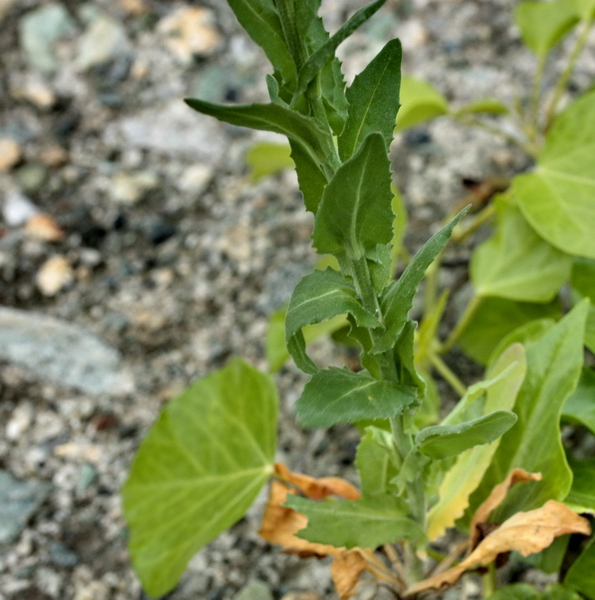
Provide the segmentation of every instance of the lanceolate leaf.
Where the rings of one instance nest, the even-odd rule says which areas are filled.
[[[234,12],[239,22],[252,38],[265,52],[270,61],[280,73],[285,82],[295,82],[297,75],[297,69],[284,40],[283,29],[273,0],[227,0],[230,6]]]
[[[291,140],[302,145],[305,152],[309,151],[321,160],[326,157],[326,137],[312,120],[277,103],[228,106],[213,104],[196,99],[186,99],[185,102],[192,108],[201,113],[213,116],[222,121],[239,126],[259,130],[271,131],[285,135]]]
[[[584,367],[577,387],[568,399],[563,408],[562,414],[562,418],[568,421],[578,423],[582,425],[591,431],[595,436],[595,371]]]
[[[288,497],[286,505],[303,514],[309,519],[307,527],[299,531],[297,535],[312,542],[330,544],[334,546],[350,548],[357,547],[374,549],[386,543],[393,543],[404,538],[420,544],[425,538],[425,534],[418,524],[406,516],[408,511],[407,506],[400,500],[391,495],[383,495],[352,501],[326,502],[314,502],[295,496]]]
[[[348,370],[332,367],[326,370],[319,370],[306,385],[296,407],[298,422],[305,427],[329,427],[335,424],[355,422],[365,419],[389,418],[403,412],[416,398],[413,388],[373,378],[365,372],[354,373]]]
[[[314,213],[316,213],[324,191],[328,181],[320,165],[306,149],[303,144],[295,140],[290,140],[291,152],[291,157],[295,164],[300,190],[302,192],[306,209]]]
[[[553,245],[569,254],[591,258],[595,258],[595,204],[593,200],[595,193],[595,163],[592,159],[595,154],[595,91],[591,91],[577,100],[556,119],[547,137],[546,142],[538,158],[538,166],[533,173],[517,176],[513,182],[513,192],[525,217],[538,234]]]
[[[568,280],[572,263],[572,257],[552,246],[537,234],[529,225],[511,198],[500,196],[497,201],[498,221],[495,234],[476,249],[471,262],[471,278],[479,296],[493,296],[526,302],[550,302]]]
[[[276,435],[278,400],[274,385],[270,378],[240,360],[235,360],[226,367],[199,380],[180,396],[167,405],[143,442],[137,454],[128,479],[122,490],[125,516],[130,528],[130,550],[135,569],[149,595],[159,598],[175,586],[188,561],[200,548],[242,518],[273,471],[273,460],[276,447]]]
[[[303,362],[303,355],[301,330],[304,326],[328,320],[338,315],[347,313],[353,315],[358,325],[363,327],[374,328],[381,326],[374,316],[364,309],[356,298],[355,290],[352,284],[344,279],[340,272],[328,268],[323,271],[317,269],[302,279],[295,289],[288,307],[286,321],[286,339],[288,350],[300,368],[306,372],[311,373],[318,371],[312,362]]]
[[[554,0],[550,2],[544,2],[540,0],[526,0],[518,5],[515,12],[515,20],[525,44],[539,56],[545,55],[575,26],[579,19],[571,3],[567,0]]]
[[[349,116],[344,130],[338,140],[339,152],[342,160],[346,160],[354,154],[369,133],[378,132],[383,135],[387,150],[393,138],[394,123],[399,106],[399,92],[401,75],[400,68],[402,53],[400,41],[395,39],[387,43],[383,49],[355,79],[352,85],[347,91],[347,97],[349,104]]]
[[[412,307],[415,293],[427,269],[449,240],[453,229],[468,210],[464,209],[451,222],[432,237],[413,258],[397,282],[389,287],[382,300],[382,310],[384,315],[386,331],[376,342],[372,351],[377,354],[383,352],[394,346],[401,330],[407,321],[409,311]]]
[[[296,92],[296,96],[302,95],[327,62],[334,54],[338,46],[357,29],[368,20],[385,4],[386,0],[377,0],[360,9],[320,48],[309,57],[306,63],[299,72]]]
[[[391,209],[392,195],[390,185],[390,165],[383,137],[378,133],[371,133],[366,138],[359,151],[339,168],[324,191],[317,215],[313,236],[313,242],[319,253],[327,253],[341,255],[346,251],[354,258],[362,257],[366,251],[376,248],[376,244],[388,244],[393,236],[392,225],[394,216]]]
[[[498,514],[509,515],[519,510],[532,509],[551,499],[563,500],[570,490],[572,475],[567,463],[560,436],[560,415],[565,402],[577,385],[583,361],[583,336],[588,306],[585,301],[576,307],[538,341],[527,346],[527,375],[516,400],[514,411],[518,417],[518,423],[504,435],[490,467],[478,491],[472,498],[472,506],[477,506],[494,486],[505,478],[513,468],[518,467],[530,472],[541,473],[543,477],[542,481],[529,483],[521,490],[513,489]]]
[[[491,443],[500,437],[516,423],[517,418],[514,413],[504,410],[498,410],[473,420],[450,426],[437,426],[427,427],[418,434],[416,439],[420,450],[425,454],[435,459],[441,459],[459,454],[475,446]]]
[[[356,464],[360,477],[362,496],[368,496],[378,494],[383,495],[390,492],[389,483],[399,472],[397,468],[400,461],[390,432],[373,426],[367,426],[357,449]]]

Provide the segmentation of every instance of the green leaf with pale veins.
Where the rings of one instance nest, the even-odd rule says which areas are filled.
[[[595,259],[576,258],[571,273],[571,284],[573,300],[588,298],[591,302],[585,335],[585,344],[590,351],[595,353]]]
[[[234,106],[218,105],[202,101],[198,99],[185,99],[186,103],[196,111],[216,118],[222,121],[238,126],[259,130],[270,131],[286,135],[290,140],[302,145],[302,150],[307,153],[322,160],[326,157],[328,151],[326,135],[320,130],[314,121],[282,105],[274,103],[268,104],[234,105]]]
[[[595,90],[582,96],[568,107],[554,122],[547,136],[545,144],[538,157],[538,163],[534,172],[517,176],[513,179],[512,190],[526,219],[538,234],[554,246],[569,254],[595,259],[595,170]]]
[[[319,253],[328,253],[342,256],[345,251],[354,258],[362,257],[366,251],[375,249],[377,244],[388,244],[393,236],[392,226],[394,217],[391,206],[392,199],[390,165],[383,137],[378,133],[371,133],[367,137],[357,153],[347,161],[341,165],[325,189],[318,210],[313,235],[313,242]]]
[[[446,98],[441,94],[430,84],[422,80],[407,76],[403,76],[401,82],[400,99],[401,103],[401,107],[398,113],[396,123],[396,130],[398,131],[415,126],[448,113],[448,104]]]
[[[288,496],[286,505],[303,514],[308,518],[308,526],[297,533],[298,537],[314,542],[349,548],[357,547],[374,549],[386,543],[393,543],[405,538],[417,545],[425,540],[425,535],[419,524],[407,517],[408,507],[403,501],[388,494],[373,496],[354,501],[322,502],[315,502],[293,495]]]
[[[416,396],[413,388],[383,380],[375,379],[364,371],[355,373],[344,368],[331,367],[325,370],[319,370],[306,385],[296,407],[298,421],[302,427],[329,427],[338,423],[350,423],[366,419],[389,418],[401,413],[415,401]]]
[[[400,458],[397,452],[394,441],[390,432],[373,426],[367,426],[357,449],[357,453],[355,462],[360,476],[360,486],[363,496],[368,496],[378,494],[382,495],[390,493],[389,481],[398,475],[398,466],[400,462]]]
[[[595,600],[595,538],[592,538],[588,543],[578,558],[570,567],[564,578],[564,585],[569,587],[579,592],[586,598],[590,600]]]
[[[301,69],[298,75],[298,82],[295,94],[296,97],[300,96],[305,93],[309,85],[320,72],[331,57],[333,57],[338,46],[356,30],[368,20],[385,4],[386,0],[375,0],[375,1],[363,7],[354,13],[350,19],[332,36],[328,40],[325,44],[308,57],[307,61]]]
[[[386,331],[376,342],[372,351],[376,353],[381,353],[392,348],[395,344],[401,331],[408,319],[408,314],[413,305],[413,299],[420,283],[427,269],[448,242],[454,228],[468,210],[464,209],[448,225],[444,227],[429,240],[413,258],[397,282],[390,285],[382,299],[382,309]]]
[[[338,147],[341,158],[344,162],[354,154],[369,133],[378,132],[382,134],[384,138],[387,152],[393,137],[394,124],[399,105],[399,94],[401,74],[400,69],[402,54],[400,41],[395,39],[387,43],[383,49],[356,78],[346,93],[349,104],[349,116],[344,130],[338,139]]]
[[[359,326],[373,329],[381,326],[374,316],[364,309],[356,297],[355,288],[336,270],[329,268],[323,270],[316,270],[303,278],[295,288],[288,307],[285,327],[287,348],[299,367],[306,372],[312,374],[319,370],[309,358],[304,359],[304,340],[301,330],[304,326],[328,320],[338,315],[352,314]]]
[[[585,367],[582,372],[581,377],[577,386],[564,405],[562,413],[562,418],[567,421],[581,424],[595,435],[595,371]]]
[[[542,506],[548,499],[562,501],[570,491],[572,475],[567,463],[560,433],[560,418],[563,407],[567,399],[577,386],[583,362],[583,339],[588,303],[584,302],[578,305],[538,341],[526,347],[527,373],[515,404],[514,411],[518,417],[517,424],[504,435],[490,466],[478,490],[471,498],[471,508],[476,508],[487,496],[494,487],[504,479],[513,468],[522,468],[529,472],[537,472],[542,474],[543,479],[518,486],[511,490],[495,518],[499,520],[507,517],[516,512],[529,510]]]
[[[297,75],[297,69],[284,39],[283,28],[276,9],[273,0],[227,0],[240,23],[250,36],[265,52],[269,60],[280,73],[285,82],[295,82]]]
[[[492,296],[525,302],[550,302],[568,280],[573,260],[571,256],[557,249],[536,234],[517,207],[513,198],[501,196],[496,200],[497,224],[494,235],[478,247],[472,257],[470,268],[471,279],[479,296]]]
[[[272,380],[241,360],[233,360],[226,367],[199,380],[165,407],[138,450],[128,478],[122,489],[124,512],[130,531],[129,548],[134,568],[149,596],[159,597],[174,588],[187,563],[199,549],[242,518],[272,473],[276,442],[278,396]]]
[[[472,420],[453,425],[440,425],[428,427],[417,434],[416,441],[420,451],[434,459],[441,459],[460,454],[474,446],[488,444],[498,439],[516,423],[517,418],[514,413],[504,410],[498,410]]]
[[[546,2],[539,0],[526,0],[517,6],[515,12],[515,21],[520,30],[522,39],[529,48],[539,56],[544,56],[560,41],[569,33],[579,20],[571,0],[554,0],[550,2]]]

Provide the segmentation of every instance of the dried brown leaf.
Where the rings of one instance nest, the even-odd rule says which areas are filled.
[[[498,555],[515,550],[525,556],[541,551],[549,546],[556,537],[570,533],[590,534],[591,530],[588,520],[581,517],[562,503],[550,500],[541,508],[526,512],[517,513],[507,520],[495,531],[489,534],[466,559],[456,566],[440,574],[412,585],[406,592],[406,596],[429,590],[452,586],[461,576],[467,570],[487,565],[494,561]]]
[[[352,485],[348,482],[340,478],[334,477],[329,477],[317,479],[313,477],[303,474],[291,472],[285,465],[278,463],[275,466],[275,472],[285,481],[295,486],[307,497],[313,500],[320,500],[331,495],[336,495],[349,500],[356,500],[360,498],[360,492]]]
[[[335,555],[331,568],[331,574],[335,588],[341,600],[346,600],[355,595],[362,573],[367,570],[368,562],[364,556],[356,550],[345,550]]]

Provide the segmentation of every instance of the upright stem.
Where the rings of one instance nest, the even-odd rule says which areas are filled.
[[[449,336],[440,349],[440,353],[444,354],[450,350],[458,340],[461,335],[474,315],[478,307],[481,300],[480,296],[474,296],[467,306],[463,314]]]
[[[539,56],[538,63],[534,76],[529,110],[528,123],[532,136],[531,135],[533,143],[536,143],[539,132],[539,112],[541,92],[543,83],[543,79],[547,62],[547,53],[546,53]]]

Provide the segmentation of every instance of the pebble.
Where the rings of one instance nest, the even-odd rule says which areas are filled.
[[[33,216],[39,213],[39,209],[26,197],[22,194],[16,191],[12,191],[7,194],[2,210],[2,216],[6,225],[10,227],[18,227],[24,224]]]
[[[64,232],[50,215],[44,213],[40,213],[31,216],[27,221],[25,228],[25,232],[31,237],[45,241],[52,242],[61,242],[64,238]]]
[[[166,241],[178,233],[178,229],[176,225],[168,221],[161,219],[156,219],[149,224],[146,231],[146,236],[151,243],[156,246]]]
[[[129,45],[126,31],[121,24],[107,15],[102,14],[91,21],[90,26],[80,38],[78,43],[77,66],[80,71],[85,71],[91,68],[108,62],[127,51]]]
[[[55,571],[46,567],[40,567],[36,570],[35,577],[39,590],[52,598],[58,599],[63,585],[63,577]]]
[[[114,394],[130,392],[134,388],[129,374],[121,372],[121,356],[117,351],[86,329],[55,318],[34,312],[0,307],[0,358],[12,362],[25,366],[41,379],[51,381],[92,394],[110,393]]]
[[[50,86],[44,80],[42,76],[38,73],[30,73],[20,82],[12,87],[11,92],[12,97],[17,100],[26,100],[38,108],[45,111],[49,110],[55,106],[57,100],[56,95]]]
[[[155,173],[147,171],[132,173],[121,172],[116,174],[113,179],[110,188],[110,192],[112,199],[116,202],[124,204],[134,204],[143,198],[149,192],[159,186],[159,178]]]
[[[79,562],[79,558],[73,551],[62,543],[54,542],[50,543],[48,548],[51,562],[57,567],[62,568],[74,568]]]
[[[15,3],[16,0],[0,0],[0,24],[1,24],[4,18],[8,13],[12,7]]]
[[[104,582],[96,580],[78,589],[74,596],[73,600],[110,600],[110,589]]]
[[[8,471],[0,470],[0,544],[10,544],[14,543],[31,518],[49,495],[51,487],[48,483],[31,480],[22,482],[15,479]]]
[[[80,496],[86,493],[87,490],[97,481],[98,477],[97,471],[93,465],[87,462],[80,467],[78,478],[76,485],[76,493]]]
[[[47,168],[45,165],[38,163],[30,163],[24,165],[18,169],[15,175],[17,181],[23,190],[27,193],[35,193],[40,191],[47,181],[49,173]]]
[[[22,157],[22,150],[20,144],[15,140],[11,138],[0,138],[0,172],[5,172],[10,170],[19,163]]]
[[[178,185],[179,189],[184,192],[198,196],[202,194],[207,188],[213,178],[214,172],[213,168],[211,166],[199,163],[191,166],[184,170],[179,180]]]
[[[272,592],[267,584],[260,580],[253,580],[241,589],[235,597],[234,600],[273,600]]]
[[[17,441],[30,427],[33,420],[33,407],[27,403],[25,404],[19,404],[13,411],[9,420],[6,425],[5,432],[6,438],[11,441]]]
[[[165,45],[182,64],[189,65],[195,56],[205,57],[213,54],[223,41],[215,26],[215,18],[213,12],[205,7],[181,7],[162,19],[158,25],[158,30],[165,38]]]
[[[64,256],[58,255],[50,258],[43,263],[36,275],[35,281],[37,287],[44,296],[54,296],[60,291],[70,284],[74,279],[74,272],[67,259]]]
[[[131,16],[140,16],[145,14],[149,12],[149,6],[146,0],[120,0],[120,4],[125,12]]]
[[[69,154],[67,150],[61,146],[57,145],[50,145],[40,151],[39,160],[45,165],[49,167],[55,168],[64,166],[69,161]]]
[[[51,2],[26,14],[20,21],[20,41],[21,47],[31,67],[40,71],[50,73],[55,71],[60,67],[54,51],[54,43],[61,38],[76,33],[76,25],[66,9],[61,3]]]

